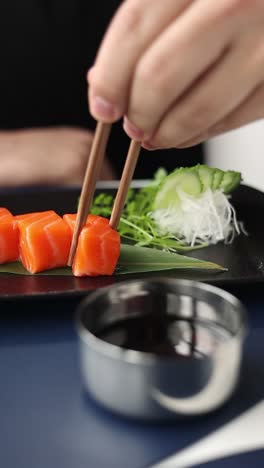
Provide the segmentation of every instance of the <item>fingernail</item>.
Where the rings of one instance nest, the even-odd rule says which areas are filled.
[[[87,71],[86,78],[87,82],[89,83],[92,77],[93,71],[95,67],[93,66]]]
[[[200,144],[209,138],[209,133],[204,133],[206,134],[203,134],[198,137],[188,140],[177,145],[176,147],[180,149],[184,149],[189,148],[196,145]]]
[[[104,98],[100,96],[92,96],[90,100],[90,104],[91,112],[96,119],[100,120],[114,120],[118,118],[119,114],[118,110],[114,105]]]
[[[142,144],[143,148],[144,148],[150,151],[152,151],[158,149],[158,148],[153,145],[149,142],[145,142]]]
[[[124,129],[128,134],[131,138],[136,139],[143,140],[144,138],[144,131],[140,129],[133,124],[125,117],[124,120]]]
[[[195,143],[196,140],[190,140],[183,143],[179,144],[178,143],[175,147],[178,149],[182,149],[189,148],[191,145],[192,147],[193,142]]]

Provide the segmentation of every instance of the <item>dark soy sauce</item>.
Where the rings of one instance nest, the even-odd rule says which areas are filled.
[[[194,319],[183,319],[167,315],[154,315],[134,315],[115,322],[102,329],[97,335],[101,339],[111,344],[127,349],[173,357],[191,357],[202,358],[212,353],[218,344],[224,342],[230,338],[230,334],[222,327],[205,321],[204,322]]]

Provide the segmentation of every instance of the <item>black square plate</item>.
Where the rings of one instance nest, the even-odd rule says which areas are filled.
[[[130,278],[153,277],[189,278],[222,286],[260,283],[264,281],[264,193],[247,186],[241,185],[232,196],[232,202],[237,211],[238,219],[243,221],[249,236],[242,235],[237,238],[232,245],[220,244],[189,253],[192,256],[218,263],[226,267],[228,271],[219,273],[179,270],[154,273],[92,278],[78,278],[67,276],[39,276],[35,275],[25,276],[0,274],[0,299],[16,299],[40,297],[79,296],[85,295],[90,291]],[[76,212],[77,202],[80,193],[80,189],[31,188],[33,189],[11,190],[0,194],[0,206],[6,207],[15,214],[53,209],[60,214]],[[106,184],[99,189],[108,190],[113,190]]]

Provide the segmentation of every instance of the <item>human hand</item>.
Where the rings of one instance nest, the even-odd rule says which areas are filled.
[[[124,128],[130,137],[143,142],[143,146],[150,149],[191,146],[219,134],[264,117],[264,4],[263,0],[154,0],[126,0],[120,8],[109,27],[98,53],[94,66],[88,74],[90,110],[95,119],[112,122],[125,115]]]
[[[92,132],[80,129],[65,127],[55,128],[35,129],[4,132],[0,132],[0,186],[7,186],[49,184],[66,185],[81,184],[83,179],[92,142],[93,136]],[[109,164],[106,160],[101,173],[101,179],[109,179],[113,178],[113,172]]]

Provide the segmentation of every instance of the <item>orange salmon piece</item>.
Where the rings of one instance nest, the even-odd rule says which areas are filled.
[[[0,207],[0,262],[1,264],[18,260],[19,254],[19,234],[17,226],[15,220],[15,218],[8,209]]]
[[[19,249],[21,262],[26,269],[31,273],[37,273],[46,270],[58,267],[66,266],[69,254],[72,236],[71,230],[66,222],[57,214],[53,211],[45,211],[47,212],[31,213],[17,216],[16,221],[20,235]]]
[[[117,231],[113,230],[109,225],[109,220],[100,216],[93,215],[89,215],[85,226],[81,231],[78,241],[76,252],[73,263],[72,268],[74,276],[88,276],[111,275],[113,274],[120,254],[120,237]],[[69,224],[73,232],[76,219],[76,215],[70,215],[68,214],[63,217]]]
[[[103,223],[104,224],[109,224],[109,220],[106,218],[99,216],[91,214],[89,214],[86,221],[86,225],[89,224],[94,224],[94,223],[99,221]],[[63,218],[67,223],[71,229],[73,234],[77,216],[77,214],[65,214],[63,217]]]

